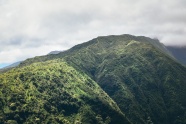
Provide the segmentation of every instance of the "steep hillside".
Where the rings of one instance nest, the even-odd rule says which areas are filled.
[[[61,60],[55,60],[39,63],[35,63],[25,67],[12,69],[12,70],[2,74],[0,74],[0,115],[0,123],[12,124],[19,123],[47,123],[82,124],[92,124],[96,123],[105,124],[111,123],[114,124],[119,123],[117,124],[129,123],[125,116],[121,111],[117,105],[96,83],[85,74],[79,72],[65,62]]]
[[[99,37],[85,43],[77,45],[72,48],[68,50],[55,55],[50,55],[32,58],[25,61],[20,64],[19,68],[24,68],[33,64],[33,63],[44,62],[50,60],[54,60],[60,58],[64,60],[67,64],[71,66],[80,73],[84,73],[89,77],[96,83],[114,100],[116,104],[119,108],[117,109],[122,111],[118,113],[125,113],[126,117],[133,123],[142,124],[186,124],[186,80],[186,68],[174,60],[170,53],[163,44],[162,44],[157,40],[141,36],[138,37],[130,35],[122,35],[118,36],[111,36]],[[118,122],[124,123],[122,120]],[[101,106],[97,111],[102,108]]]

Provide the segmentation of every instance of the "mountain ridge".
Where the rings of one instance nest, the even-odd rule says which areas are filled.
[[[95,40],[95,43],[97,39],[101,38],[116,37],[121,37],[121,38],[123,37],[127,39],[128,40],[134,39],[140,41],[150,43],[155,47],[156,47],[161,50],[161,51],[166,53],[168,56],[172,57],[172,55],[170,53],[162,43],[160,43],[158,39],[153,39],[148,37],[142,36],[135,36],[128,34],[125,34],[121,35],[116,35],[100,36],[96,37],[98,38],[93,38],[93,39],[87,42],[81,43],[83,44],[78,44],[68,50],[64,51],[61,52],[56,55],[50,55],[50,54],[46,56],[47,55],[32,58],[26,60],[22,63],[21,64],[22,67],[24,64],[28,64],[29,64],[29,61],[33,61],[31,62],[38,61],[43,61],[48,60],[47,57],[50,59],[53,58],[64,57],[64,56],[77,50],[83,48],[81,47],[85,47],[94,43]],[[143,41],[143,38],[145,38],[145,41]],[[27,62],[27,61],[28,60],[28,63]]]

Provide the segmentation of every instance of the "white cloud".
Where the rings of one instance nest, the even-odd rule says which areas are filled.
[[[186,45],[186,37],[185,39],[186,31],[186,4],[185,0],[177,0],[173,1],[167,0],[150,0],[152,1],[144,0],[97,0],[45,0],[0,0],[0,51],[0,63],[7,63],[24,59],[28,57],[45,54],[53,50],[61,50],[69,48],[76,44],[87,41],[95,37],[102,35],[123,34],[128,33],[126,34],[142,35],[159,38],[164,43],[167,45]]]

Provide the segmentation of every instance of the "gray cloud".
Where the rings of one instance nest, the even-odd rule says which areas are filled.
[[[122,34],[145,35],[153,38],[155,37],[159,39],[166,45],[176,45],[181,46],[186,45],[186,0],[177,0],[173,1],[167,0],[150,0],[152,1],[144,0],[97,0],[43,0],[0,0],[0,51],[0,63],[8,63],[34,56],[46,54],[53,50],[62,50],[67,49],[78,43],[84,42],[101,35]]]

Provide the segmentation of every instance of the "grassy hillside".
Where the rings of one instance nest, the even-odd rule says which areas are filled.
[[[114,123],[112,124],[121,123],[129,123],[126,118],[117,105],[96,83],[85,74],[79,72],[69,65],[61,60],[55,60],[44,62],[31,64],[31,65],[21,68],[16,68],[9,71],[0,75],[0,108],[1,106],[0,115],[0,123],[6,123],[10,124],[17,123],[48,123],[81,124],[89,124],[98,123],[103,124]]]

